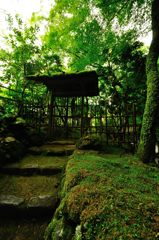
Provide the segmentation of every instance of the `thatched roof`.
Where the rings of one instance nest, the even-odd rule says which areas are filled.
[[[48,87],[48,89],[53,90],[54,96],[58,96],[62,97],[67,96],[69,97],[74,96],[95,96],[99,94],[98,85],[98,76],[95,71],[88,71],[90,72],[69,73],[59,73],[52,76],[34,76],[27,76],[26,79],[31,80],[33,80],[38,83],[42,83]]]

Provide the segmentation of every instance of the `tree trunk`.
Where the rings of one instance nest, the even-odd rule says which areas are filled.
[[[153,0],[152,5],[152,28],[153,36],[151,44],[147,58],[146,68],[147,80],[147,97],[145,107],[142,124],[140,139],[140,141],[138,149],[138,154],[141,160],[144,162],[148,163],[154,160],[155,156],[156,131],[156,127],[158,119],[156,118],[159,116],[158,111],[159,113],[159,74],[157,64],[158,59],[159,55],[159,0]]]

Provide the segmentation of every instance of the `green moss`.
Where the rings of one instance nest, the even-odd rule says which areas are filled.
[[[138,155],[143,162],[147,162],[148,163],[154,161],[155,157],[155,150],[156,132],[157,126],[158,110],[158,106],[159,100],[158,102],[159,96],[159,77],[157,65],[157,61],[158,57],[152,46],[151,45],[150,51],[147,58],[147,62],[146,66],[147,70],[147,96],[144,113],[143,117],[141,133],[140,138],[140,143],[138,149]]]
[[[82,234],[82,239],[86,240],[101,239],[105,240],[106,239],[155,239],[158,233],[158,227],[159,208],[158,204],[159,198],[159,177],[157,168],[148,166],[139,161],[138,158],[130,155],[121,156],[116,154],[98,154],[95,152],[90,152],[76,151],[73,156],[69,159],[66,170],[66,174],[63,189],[63,194],[62,207],[59,207],[58,214],[56,212],[56,219],[65,218],[65,221],[73,223],[75,224],[74,230],[76,233],[76,227],[80,226],[80,234]],[[73,239],[77,239],[75,234]],[[52,228],[56,228],[56,224]]]

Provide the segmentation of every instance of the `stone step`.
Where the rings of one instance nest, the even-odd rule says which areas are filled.
[[[62,173],[63,169],[64,168],[42,168],[35,165],[31,167],[19,168],[6,166],[6,167],[1,168],[0,172],[3,174],[14,175],[26,176],[39,175],[45,176],[54,175],[61,173]]]
[[[67,163],[67,157],[53,157],[34,155],[27,155],[20,161],[15,163],[9,164],[5,166],[1,167],[0,172],[4,174],[17,175],[19,175],[30,176],[34,174],[41,175],[53,175],[58,174],[63,172]]]
[[[11,216],[18,215],[32,216],[45,215],[53,214],[59,202],[59,198],[58,194],[60,185],[61,178],[61,174],[50,176],[39,176],[37,175],[28,177],[24,176],[20,176],[6,175],[1,174],[0,177],[0,215],[7,216],[13,215]]]
[[[53,140],[55,141],[51,141],[47,142],[47,144],[54,145],[75,145],[75,142],[71,140]]]
[[[0,239],[3,240],[43,240],[44,238],[44,232],[51,220],[52,216],[43,216],[32,217],[28,217],[30,218],[22,216],[16,217],[16,215],[8,218],[6,216],[6,218],[0,214]]]
[[[73,153],[75,149],[75,145],[68,145],[60,144],[62,145],[56,144],[45,144],[47,145],[43,145],[38,147],[35,146],[28,149],[29,153],[34,155],[38,155],[53,156],[68,156],[72,154]]]
[[[0,195],[0,208],[1,216],[15,216],[13,215],[20,216],[35,217],[43,215],[43,216],[52,215],[56,209],[59,202],[59,199],[57,195],[53,195],[49,194],[51,195],[42,195],[31,197],[27,200],[21,197],[19,197],[12,195]]]

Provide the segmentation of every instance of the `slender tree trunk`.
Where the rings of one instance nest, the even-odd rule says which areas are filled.
[[[140,141],[138,149],[138,154],[142,161],[148,163],[154,160],[155,154],[156,132],[156,126],[159,119],[158,120],[159,113],[158,115],[159,109],[159,74],[157,64],[158,59],[159,55],[159,0],[153,0],[152,5],[152,27],[153,37],[147,58],[146,68],[147,80],[147,96],[144,113],[143,117],[141,133],[140,137]]]

